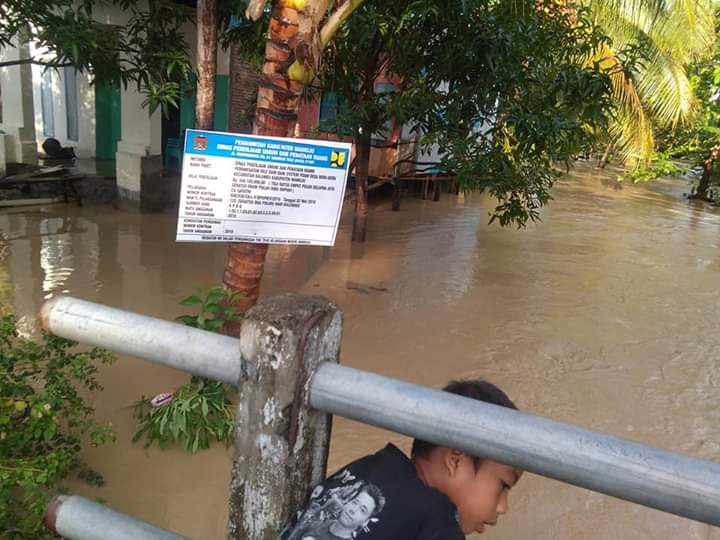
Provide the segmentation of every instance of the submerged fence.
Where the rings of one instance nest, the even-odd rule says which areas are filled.
[[[265,300],[246,315],[240,340],[68,297],[57,298],[47,303],[40,314],[45,328],[57,335],[169,366],[238,386],[239,400],[227,538],[275,540],[288,516],[302,503],[309,487],[320,481],[325,473],[330,431],[330,413],[497,460],[517,468],[720,527],[720,464],[643,445],[627,440],[370,373],[338,365],[342,322],[339,308],[323,298],[285,295]],[[83,506],[78,503],[72,519],[62,520],[64,503],[56,507],[56,531],[74,540],[110,538],[102,528],[94,536],[65,534],[61,525],[81,518]],[[111,538],[153,539],[180,537],[131,534]],[[114,517],[115,530],[119,535],[122,521]]]

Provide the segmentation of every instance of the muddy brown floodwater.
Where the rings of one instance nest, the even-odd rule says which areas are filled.
[[[440,386],[450,377],[484,377],[502,386],[526,411],[720,462],[720,213],[682,199],[683,184],[669,181],[620,188],[607,176],[582,168],[563,179],[554,192],[556,199],[543,213],[543,222],[518,231],[486,225],[490,203],[482,196],[445,196],[439,204],[407,197],[400,212],[391,212],[389,201],[380,201],[372,207],[368,240],[364,246],[351,246],[347,211],[335,248],[272,247],[268,260],[262,294],[290,291],[326,295],[341,305],[345,315],[342,363],[427,385]],[[141,215],[109,209],[61,206],[0,212],[0,301],[13,305],[26,332],[36,327],[35,315],[44,300],[62,293],[167,319],[182,313],[177,301],[198,289],[219,284],[225,257],[225,245],[177,244],[174,240],[175,213]],[[105,389],[94,401],[99,417],[112,422],[118,435],[117,443],[83,453],[108,481],[103,489],[71,484],[70,488],[89,497],[102,497],[114,508],[198,539],[224,538],[231,452],[220,445],[192,457],[177,449],[161,451],[130,443],[134,428],[131,405],[139,397],[173,389],[187,378],[180,372],[124,357],[100,373]],[[720,530],[528,474],[511,494],[511,512],[482,537],[497,540],[595,539],[720,540]],[[334,425],[330,469],[392,441],[408,448],[407,438],[338,418]]]

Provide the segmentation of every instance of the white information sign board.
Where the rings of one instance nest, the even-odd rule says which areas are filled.
[[[348,173],[351,144],[340,142],[256,136],[196,130],[187,130],[184,145],[181,194],[176,239],[180,241],[229,241],[277,244],[302,244],[332,246],[336,236]]]

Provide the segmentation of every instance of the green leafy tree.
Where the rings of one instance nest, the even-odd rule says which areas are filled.
[[[525,3],[506,6],[484,1],[466,2],[408,1],[390,2],[365,1],[339,31],[323,58],[320,79],[322,89],[340,96],[335,131],[352,135],[358,152],[355,165],[356,203],[353,240],[364,239],[367,216],[366,193],[369,152],[373,134],[387,131],[392,118],[425,130],[424,143],[436,143],[445,150],[444,168],[459,173],[464,188],[481,187],[489,190],[501,200],[494,214],[504,224],[521,224],[538,216],[537,209],[549,199],[549,189],[557,173],[552,163],[567,158],[603,128],[609,111],[609,79],[591,59],[595,49],[606,42],[588,19],[578,18],[576,13],[557,13],[554,4]],[[377,91],[376,82],[380,75],[392,75],[401,82],[390,92]],[[542,8],[547,6],[554,8],[550,17]]]
[[[436,144],[444,151],[443,167],[456,173],[462,188],[486,190],[499,201],[491,217],[504,225],[523,225],[529,220],[539,219],[539,209],[551,199],[550,190],[559,173],[555,165],[567,160],[606,128],[608,116],[613,110],[610,77],[597,62],[590,61],[595,51],[607,41],[585,10],[560,10],[554,2],[490,2],[479,0],[442,2],[415,1],[397,31],[398,36],[415,36],[415,48],[405,48],[407,55],[395,58],[401,72],[410,74],[402,98],[393,104],[400,118],[418,123],[424,134],[423,142]]]
[[[93,408],[89,405],[87,393],[102,390],[96,379],[97,364],[111,362],[114,358],[104,350],[78,351],[74,342],[46,334],[40,343],[18,336],[13,316],[3,314],[0,318],[0,537],[7,540],[27,540],[54,537],[43,530],[42,516],[51,495],[57,491],[61,482],[73,473],[92,484],[102,484],[102,477],[84,464],[79,457],[80,446],[88,441],[93,445],[99,445],[114,439],[110,427],[99,423],[93,418]]]
[[[397,72],[394,60],[397,49],[401,44],[395,32],[408,12],[410,3],[404,0],[397,2],[366,1],[359,7],[338,32],[323,58],[318,82],[324,92],[332,92],[337,98],[336,114],[331,125],[326,124],[320,128],[352,136],[356,149],[355,172],[355,213],[352,236],[353,241],[365,241],[367,222],[367,191],[370,154],[373,136],[386,141],[390,133],[389,125],[393,119],[393,110],[390,104],[402,92],[403,84],[389,89],[382,89],[377,86],[378,78],[383,75],[394,75],[399,79],[403,75]]]
[[[697,107],[693,122],[687,126],[680,126],[674,129],[669,128],[658,130],[658,141],[660,149],[674,158],[681,158],[702,166],[702,173],[690,196],[699,199],[717,201],[720,195],[717,190],[712,187],[718,183],[717,174],[715,170],[720,153],[720,44],[716,41],[711,55],[696,62],[689,67],[690,81],[697,99]],[[716,29],[720,24],[720,11],[716,10],[715,15]]]
[[[195,75],[188,56],[188,47],[182,26],[194,20],[194,10],[169,0],[118,0],[103,2],[92,0],[58,0],[51,2],[40,0],[5,0],[0,5],[0,48],[14,47],[18,42],[34,42],[48,55],[12,61],[0,62],[0,67],[26,63],[39,64],[51,68],[74,66],[80,71],[89,73],[94,80],[114,82],[119,81],[125,85],[134,84],[146,97],[145,104],[153,111],[159,106],[178,106],[182,89],[189,87]],[[125,24],[101,24],[95,17],[97,10],[114,7],[125,11]]]
[[[580,18],[566,12],[545,14],[543,2],[491,2],[480,0],[418,0],[399,3],[405,10],[399,21],[382,30],[381,36],[403,46],[400,55],[392,45],[384,52],[393,54],[393,70],[402,75],[404,91],[386,105],[400,123],[413,122],[425,132],[424,143],[438,143],[445,153],[444,167],[459,174],[463,188],[485,188],[500,200],[493,216],[503,224],[523,224],[539,217],[539,208],[550,199],[549,191],[558,173],[553,166],[587,143],[588,137],[603,129],[610,106],[610,79],[590,58],[603,39],[582,11]],[[349,24],[369,6],[386,7],[389,2],[353,0],[330,2],[326,0],[250,0],[246,18],[265,24],[271,12],[255,116],[256,133],[287,137],[294,124],[301,95],[333,50],[345,46],[336,35],[345,20]],[[242,313],[254,304],[258,296],[267,246],[240,243],[230,245],[224,277],[225,286],[242,294],[238,308]],[[368,108],[354,111],[360,119],[373,117],[375,99],[365,85]],[[344,70],[345,76],[356,81],[346,86],[359,90],[356,84],[371,78],[359,75],[359,70]],[[358,47],[366,46],[367,34],[345,43]],[[235,36],[246,26],[239,23]]]
[[[610,39],[598,47],[592,59],[610,72],[617,112],[610,126],[609,143],[625,163],[631,167],[649,165],[655,153],[654,131],[659,128],[673,128],[692,122],[696,100],[686,67],[711,52],[715,37],[712,0],[695,0],[682,2],[591,0],[584,3],[589,9],[593,20]]]

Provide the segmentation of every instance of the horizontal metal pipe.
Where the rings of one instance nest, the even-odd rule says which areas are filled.
[[[166,530],[154,526],[113,510],[105,506],[78,496],[56,496],[51,502],[45,515],[44,520],[45,525],[49,530],[70,540],[188,540],[187,538]]]
[[[693,458],[524,413],[342,366],[326,363],[316,371],[311,382],[310,404],[323,411],[468,452],[473,455],[498,461],[518,468],[623,499],[720,527],[720,464]]]
[[[236,385],[240,374],[240,352],[238,339],[147,316],[137,314],[70,297],[58,297],[44,303],[40,315],[43,326],[47,331],[59,336],[161,364],[230,384]]]
[[[520,412],[502,408],[378,375],[328,363],[318,368],[311,382],[310,404],[317,409],[506,463],[524,470],[720,527],[720,464],[662,450]],[[231,384],[238,384],[240,367],[239,340],[70,298],[54,299],[42,309],[45,327],[57,335],[171,366]]]

